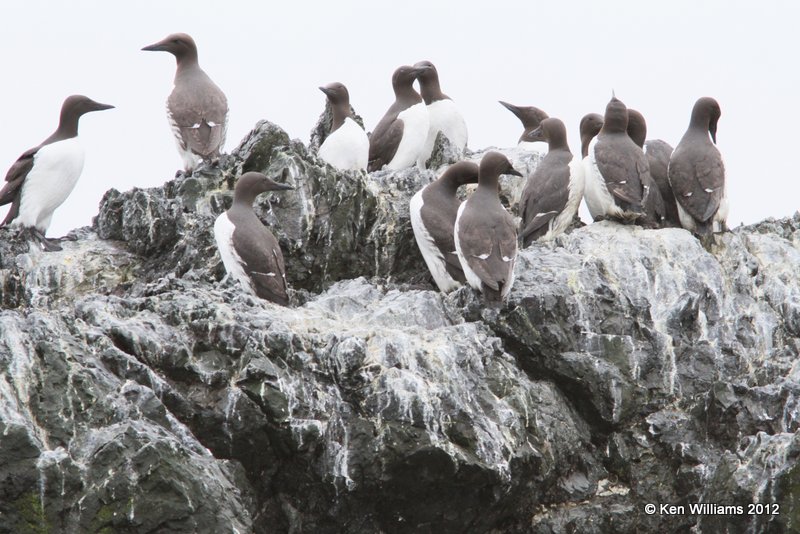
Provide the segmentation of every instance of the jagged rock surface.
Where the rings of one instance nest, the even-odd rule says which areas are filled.
[[[800,372],[800,216],[738,229],[721,237],[709,253],[685,230],[646,230],[600,222],[521,251],[510,301],[502,310],[485,310],[469,288],[444,296],[434,291],[408,222],[408,198],[436,175],[430,171],[338,173],[272,124],[262,122],[221,165],[167,182],[164,187],[106,194],[93,228],[77,230],[62,252],[44,253],[17,238],[13,230],[0,228],[0,532],[616,532],[792,532],[800,529]],[[281,240],[295,293],[293,308],[283,308],[248,296],[224,276],[211,234],[214,218],[230,205],[234,177],[254,169],[294,184],[296,190],[262,197],[256,210]],[[780,515],[697,515],[688,506],[702,501],[723,505],[774,504]],[[506,150],[520,171],[534,167],[539,155]],[[685,514],[645,514],[646,503],[686,506]],[[504,183],[504,198],[513,207],[521,182]]]

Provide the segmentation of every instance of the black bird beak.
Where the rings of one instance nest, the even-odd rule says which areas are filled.
[[[163,41],[159,41],[159,42],[146,46],[141,49],[143,51],[167,51],[166,45]]]
[[[503,101],[498,101],[498,102],[509,110],[516,115],[517,114],[519,109],[518,107]]]
[[[330,97],[334,96],[333,95],[333,90],[323,86],[320,86],[319,89],[326,95]]]
[[[521,177],[523,176],[520,172],[513,168],[512,168],[504,173],[504,174],[511,175],[513,175]]]
[[[717,143],[716,137],[717,125],[717,121],[715,118],[709,125],[709,130],[712,140],[716,145]]]
[[[110,109],[114,109],[115,107],[116,106],[105,104],[99,103],[95,103],[93,111],[98,111]]]

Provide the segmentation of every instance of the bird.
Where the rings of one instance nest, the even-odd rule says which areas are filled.
[[[652,139],[646,141],[644,147],[644,151],[648,159],[651,175],[661,194],[662,199],[664,203],[664,215],[662,223],[664,227],[681,227],[680,219],[678,213],[676,199],[668,178],[668,167],[670,158],[674,148],[668,143],[660,139]]]
[[[515,115],[522,122],[523,128],[523,132],[520,137],[518,142],[518,146],[526,150],[534,150],[537,146],[532,142],[524,140],[528,134],[537,128],[544,119],[548,118],[548,114],[539,108],[531,106],[518,106],[502,101],[498,102],[505,107]]]
[[[568,146],[566,128],[563,122],[556,118],[547,118],[542,121],[537,129],[526,136],[526,140],[533,142],[544,141],[548,143],[548,152],[529,177],[520,198],[522,225],[520,235],[524,248],[537,239],[550,239],[564,232],[572,222],[578,210],[584,191],[584,172],[581,159],[573,156]]]
[[[189,176],[203,161],[217,162],[226,137],[229,110],[226,96],[201,68],[198,62],[198,53],[196,45],[192,37],[184,33],[173,33],[157,43],[142,48],[143,51],[165,51],[175,55],[177,66],[173,89],[167,100],[167,118],[175,137],[178,150],[184,164],[184,170]]]
[[[455,246],[454,230],[456,219],[461,202],[457,196],[457,190],[461,185],[478,183],[479,168],[476,163],[469,161],[460,161],[450,166],[434,181],[416,193],[410,201],[411,222],[417,244],[424,259],[440,291],[446,293],[460,287],[466,280]]]
[[[671,155],[668,169],[669,181],[676,197],[679,218],[684,228],[704,238],[709,236],[713,231],[724,231],[728,208],[726,193],[725,172],[722,156],[716,146],[716,135],[718,121],[721,115],[721,109],[719,103],[711,97],[702,97],[696,101],[692,110],[689,127]]]
[[[499,307],[509,294],[514,281],[514,268],[517,252],[517,235],[515,219],[504,208],[499,199],[499,177],[503,174],[522,176],[504,155],[495,151],[489,151],[482,158],[479,167],[479,185],[469,198],[459,207],[454,230],[456,250],[468,284],[483,294],[484,302],[490,307]]]
[[[218,216],[214,225],[215,241],[227,273],[241,284],[245,291],[266,300],[285,306],[289,301],[283,254],[277,240],[270,230],[260,222],[253,209],[255,198],[262,192],[293,189],[290,185],[279,183],[259,172],[247,172],[240,177],[235,186],[233,203],[230,209]]]
[[[647,159],[642,151],[627,134],[628,113],[624,103],[613,96],[606,108],[602,127],[596,138],[591,141],[588,152],[589,162],[587,172],[585,194],[588,207],[599,211],[592,214],[595,220],[610,218],[626,223],[636,223],[644,218],[642,201],[644,196],[643,184],[650,180]]]
[[[451,98],[442,92],[436,67],[429,61],[421,61],[414,64],[414,68],[422,69],[417,78],[420,86],[420,94],[427,108],[429,119],[429,128],[425,143],[417,162],[420,169],[425,168],[426,163],[432,154],[437,136],[440,131],[453,145],[462,156],[468,141],[467,125],[462,115]]]
[[[12,204],[1,226],[21,226],[47,251],[62,250],[56,240],[50,240],[45,237],[55,211],[69,196],[81,175],[84,163],[85,153],[78,139],[79,118],[86,113],[110,109],[114,106],[97,102],[83,95],[71,95],[64,100],[61,110],[59,124],[55,132],[40,144],[26,151],[12,164],[5,178],[6,184],[0,191],[0,205]]]
[[[603,116],[596,113],[588,113],[581,119],[579,127],[581,142],[581,146],[582,162],[584,170],[584,201],[593,220],[598,220],[603,217],[604,212],[603,205],[603,198],[600,187],[601,185],[596,179],[592,168],[592,164],[589,157],[589,147],[592,141],[601,130],[603,123]]]
[[[321,145],[318,152],[319,156],[328,163],[340,170],[366,170],[368,162],[369,140],[363,128],[353,119],[348,90],[342,83],[334,82],[318,88],[326,95],[332,110],[332,123],[330,132]]]
[[[643,178],[643,206],[646,216],[645,225],[655,228],[664,227],[667,213],[666,204],[662,194],[662,189],[653,176],[652,162],[654,158],[648,155],[646,142],[647,126],[644,116],[636,110],[628,108],[628,121],[627,132],[630,137],[646,156],[650,170],[649,178]],[[668,163],[668,158],[663,166],[665,170]]]
[[[429,121],[427,109],[423,100],[413,87],[414,82],[423,69],[405,65],[395,70],[391,79],[395,96],[395,101],[376,126],[370,137],[368,172],[372,172],[385,167],[391,170],[401,170],[414,165],[418,160],[428,135]]]

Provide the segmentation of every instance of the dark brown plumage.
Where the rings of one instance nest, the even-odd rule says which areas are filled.
[[[167,101],[167,115],[187,172],[192,172],[201,161],[212,161],[219,156],[226,137],[228,114],[228,106],[226,96],[199,66],[197,48],[195,42],[188,34],[176,33],[142,49],[146,51],[165,51],[174,55],[177,63],[174,88]]]

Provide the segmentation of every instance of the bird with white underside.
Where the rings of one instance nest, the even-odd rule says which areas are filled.
[[[457,195],[459,187],[466,184],[478,183],[479,167],[475,162],[461,161],[450,166],[434,181],[415,194],[411,199],[409,208],[412,226],[417,244],[432,276],[439,290],[446,293],[460,287],[466,280],[455,246],[454,227],[461,202]]]
[[[550,239],[564,232],[572,222],[576,215],[584,192],[584,171],[581,159],[573,156],[567,143],[566,127],[562,121],[556,118],[547,118],[540,123],[539,127],[528,134],[525,139],[530,142],[544,141],[548,143],[548,152],[528,178],[520,199],[520,213],[522,220],[522,229],[520,233],[524,248],[537,239]]]
[[[214,235],[219,252],[227,273],[241,284],[245,291],[266,300],[285,306],[289,301],[283,254],[277,240],[270,230],[259,220],[253,209],[253,203],[259,194],[269,191],[290,190],[292,186],[276,182],[261,173],[249,172],[239,177],[234,190],[234,199],[231,208],[217,217],[214,226]]]
[[[354,120],[347,88],[342,83],[334,82],[319,88],[326,96],[331,109],[332,121],[330,131],[320,147],[318,153],[323,160],[340,170],[367,170],[369,147],[369,140],[363,128]]]
[[[513,217],[502,205],[499,198],[499,177],[504,174],[522,176],[504,155],[495,151],[489,151],[482,158],[479,168],[479,184],[475,191],[459,208],[455,225],[455,241],[456,249],[466,280],[471,287],[481,292],[487,305],[498,308],[508,296],[514,281],[514,268],[518,249],[516,223]]]
[[[74,188],[82,172],[85,154],[78,138],[79,119],[86,113],[114,108],[114,106],[98,103],[83,95],[72,95],[65,100],[61,109],[59,125],[55,132],[40,144],[24,152],[9,169],[5,178],[6,184],[0,191],[0,205],[12,204],[1,226],[20,226],[47,251],[62,250],[57,240],[46,239],[45,235],[50,225],[54,211],[66,200]]]

